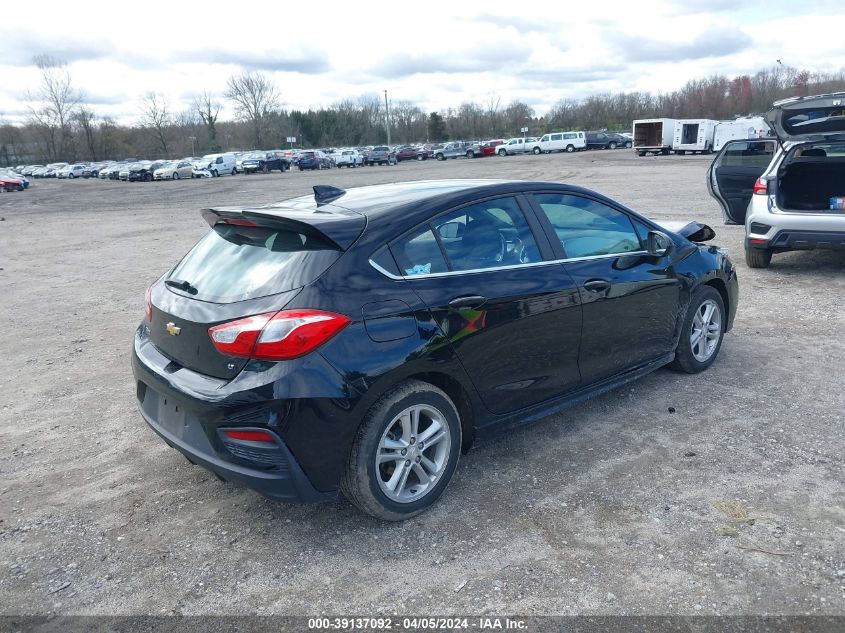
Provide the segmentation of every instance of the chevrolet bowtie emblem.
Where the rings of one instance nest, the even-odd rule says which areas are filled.
[[[174,336],[178,336],[181,332],[181,328],[177,326],[172,322],[166,323],[166,330],[170,335]]]

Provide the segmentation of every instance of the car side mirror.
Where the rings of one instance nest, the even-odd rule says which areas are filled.
[[[666,234],[659,231],[649,231],[647,238],[647,251],[650,256],[659,257],[663,257],[667,255],[671,252],[673,245],[671,238]]]

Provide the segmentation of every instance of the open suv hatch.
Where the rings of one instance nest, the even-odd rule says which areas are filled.
[[[778,139],[752,139],[729,141],[715,158],[707,174],[709,192],[720,202],[726,224],[746,224],[745,252],[748,266],[758,268],[768,266],[774,253],[815,248],[845,250],[845,211],[841,201],[845,196],[845,93],[798,97],[776,102],[765,117]]]

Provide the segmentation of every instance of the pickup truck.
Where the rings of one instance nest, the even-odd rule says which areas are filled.
[[[506,156],[527,153],[531,153],[531,143],[534,143],[537,139],[533,137],[529,137],[525,138],[521,137],[518,137],[507,140],[496,148],[496,154],[500,156]]]
[[[397,162],[401,162],[403,160],[423,160],[418,158],[420,151],[415,147],[408,145],[404,145],[396,148],[395,150],[395,154]]]
[[[474,143],[467,149],[465,154],[467,158],[472,158],[490,156],[496,155],[496,148],[504,143],[504,140],[500,139],[495,139],[477,143]]]
[[[363,156],[356,149],[343,149],[331,154],[331,158],[334,159],[336,167],[353,167],[363,166],[364,162]]]
[[[460,156],[465,156],[467,151],[471,152],[473,150],[465,148],[464,144],[459,142],[452,142],[444,144],[441,148],[436,149],[434,152],[434,157],[440,161],[452,158],[457,158]]]
[[[381,165],[385,164],[390,165],[396,164],[396,157],[394,152],[387,146],[376,146],[368,152],[365,163],[370,166],[378,164]]]

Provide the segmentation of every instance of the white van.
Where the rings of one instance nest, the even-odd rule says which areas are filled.
[[[233,175],[237,174],[236,157],[233,153],[225,153],[223,154],[212,154],[206,155],[193,163],[192,177],[215,177],[228,174]]]
[[[531,147],[531,151],[535,154],[566,151],[570,153],[578,150],[582,150],[586,148],[586,134],[582,131],[569,131],[571,132],[551,133],[543,135],[538,141],[534,141]]]

